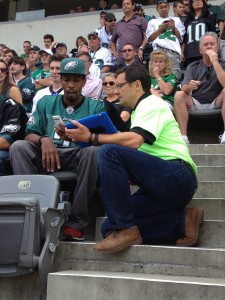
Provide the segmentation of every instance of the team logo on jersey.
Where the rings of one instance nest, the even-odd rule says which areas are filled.
[[[1,133],[8,132],[17,132],[20,128],[20,126],[18,125],[9,124],[9,125],[2,126],[4,127],[1,129]]]
[[[31,125],[35,124],[35,117],[32,115],[31,115],[28,120],[27,123],[27,125]]]
[[[73,69],[75,69],[78,64],[78,62],[77,61],[73,61],[68,63],[67,63],[64,68],[64,70],[68,70],[66,71]]]
[[[25,89],[24,87],[23,92],[26,97],[30,97],[32,93],[30,89],[26,88]]]

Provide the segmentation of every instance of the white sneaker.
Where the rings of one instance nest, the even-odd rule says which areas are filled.
[[[220,144],[225,144],[225,131],[223,134],[219,136]]]
[[[190,145],[190,142],[187,136],[186,135],[182,135],[182,137],[184,141],[187,145]],[[225,137],[224,138],[225,140]]]

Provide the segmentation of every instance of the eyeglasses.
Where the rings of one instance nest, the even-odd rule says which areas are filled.
[[[115,85],[115,82],[111,81],[107,82],[106,81],[101,84],[105,87],[108,85],[111,86],[111,87]]]
[[[7,68],[0,68],[1,73],[7,73]]]
[[[95,36],[91,36],[91,38],[90,36],[88,40],[96,40],[98,38]]]
[[[128,83],[126,80],[124,83],[120,83],[116,84],[116,88],[121,89],[124,85]]]
[[[106,20],[111,23],[112,22],[116,22],[116,19],[112,19],[110,20]]]
[[[122,50],[122,53],[131,52],[135,50],[132,49],[126,49]]]

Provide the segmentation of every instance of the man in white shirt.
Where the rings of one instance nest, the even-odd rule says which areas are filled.
[[[156,19],[149,20],[146,34],[148,42],[152,42],[153,50],[158,49],[164,50],[167,54],[171,60],[173,69],[173,72],[176,76],[179,81],[181,77],[180,61],[181,63],[181,48],[180,43],[182,42],[183,36],[185,32],[185,28],[183,24],[180,19],[181,18],[169,16],[169,10],[170,8],[168,0],[157,0],[157,5],[156,9],[160,15]]]
[[[92,58],[93,62],[94,63],[99,66],[100,70],[101,70],[100,73],[107,73],[110,69],[111,64],[112,66],[112,55],[110,50],[105,48],[106,47],[101,47],[101,40],[98,34],[98,32],[91,32],[88,36],[89,45],[91,58]]]
[[[50,95],[62,94],[64,93],[61,82],[61,77],[59,73],[60,71],[60,65],[63,58],[55,55],[53,55],[49,60],[50,77],[52,81],[52,84],[48,87],[45,88],[38,91],[33,99],[32,115],[35,112],[37,103],[43,96]]]

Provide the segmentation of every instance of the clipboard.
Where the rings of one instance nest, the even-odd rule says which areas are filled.
[[[115,126],[114,125],[106,112],[101,113],[90,116],[77,120],[79,123],[87,127],[90,131],[90,132],[98,134],[113,134],[118,132]],[[78,145],[83,148],[87,147],[92,145],[89,143],[81,142],[77,142]],[[76,129],[77,127],[71,122],[70,122],[65,125],[68,129]]]

